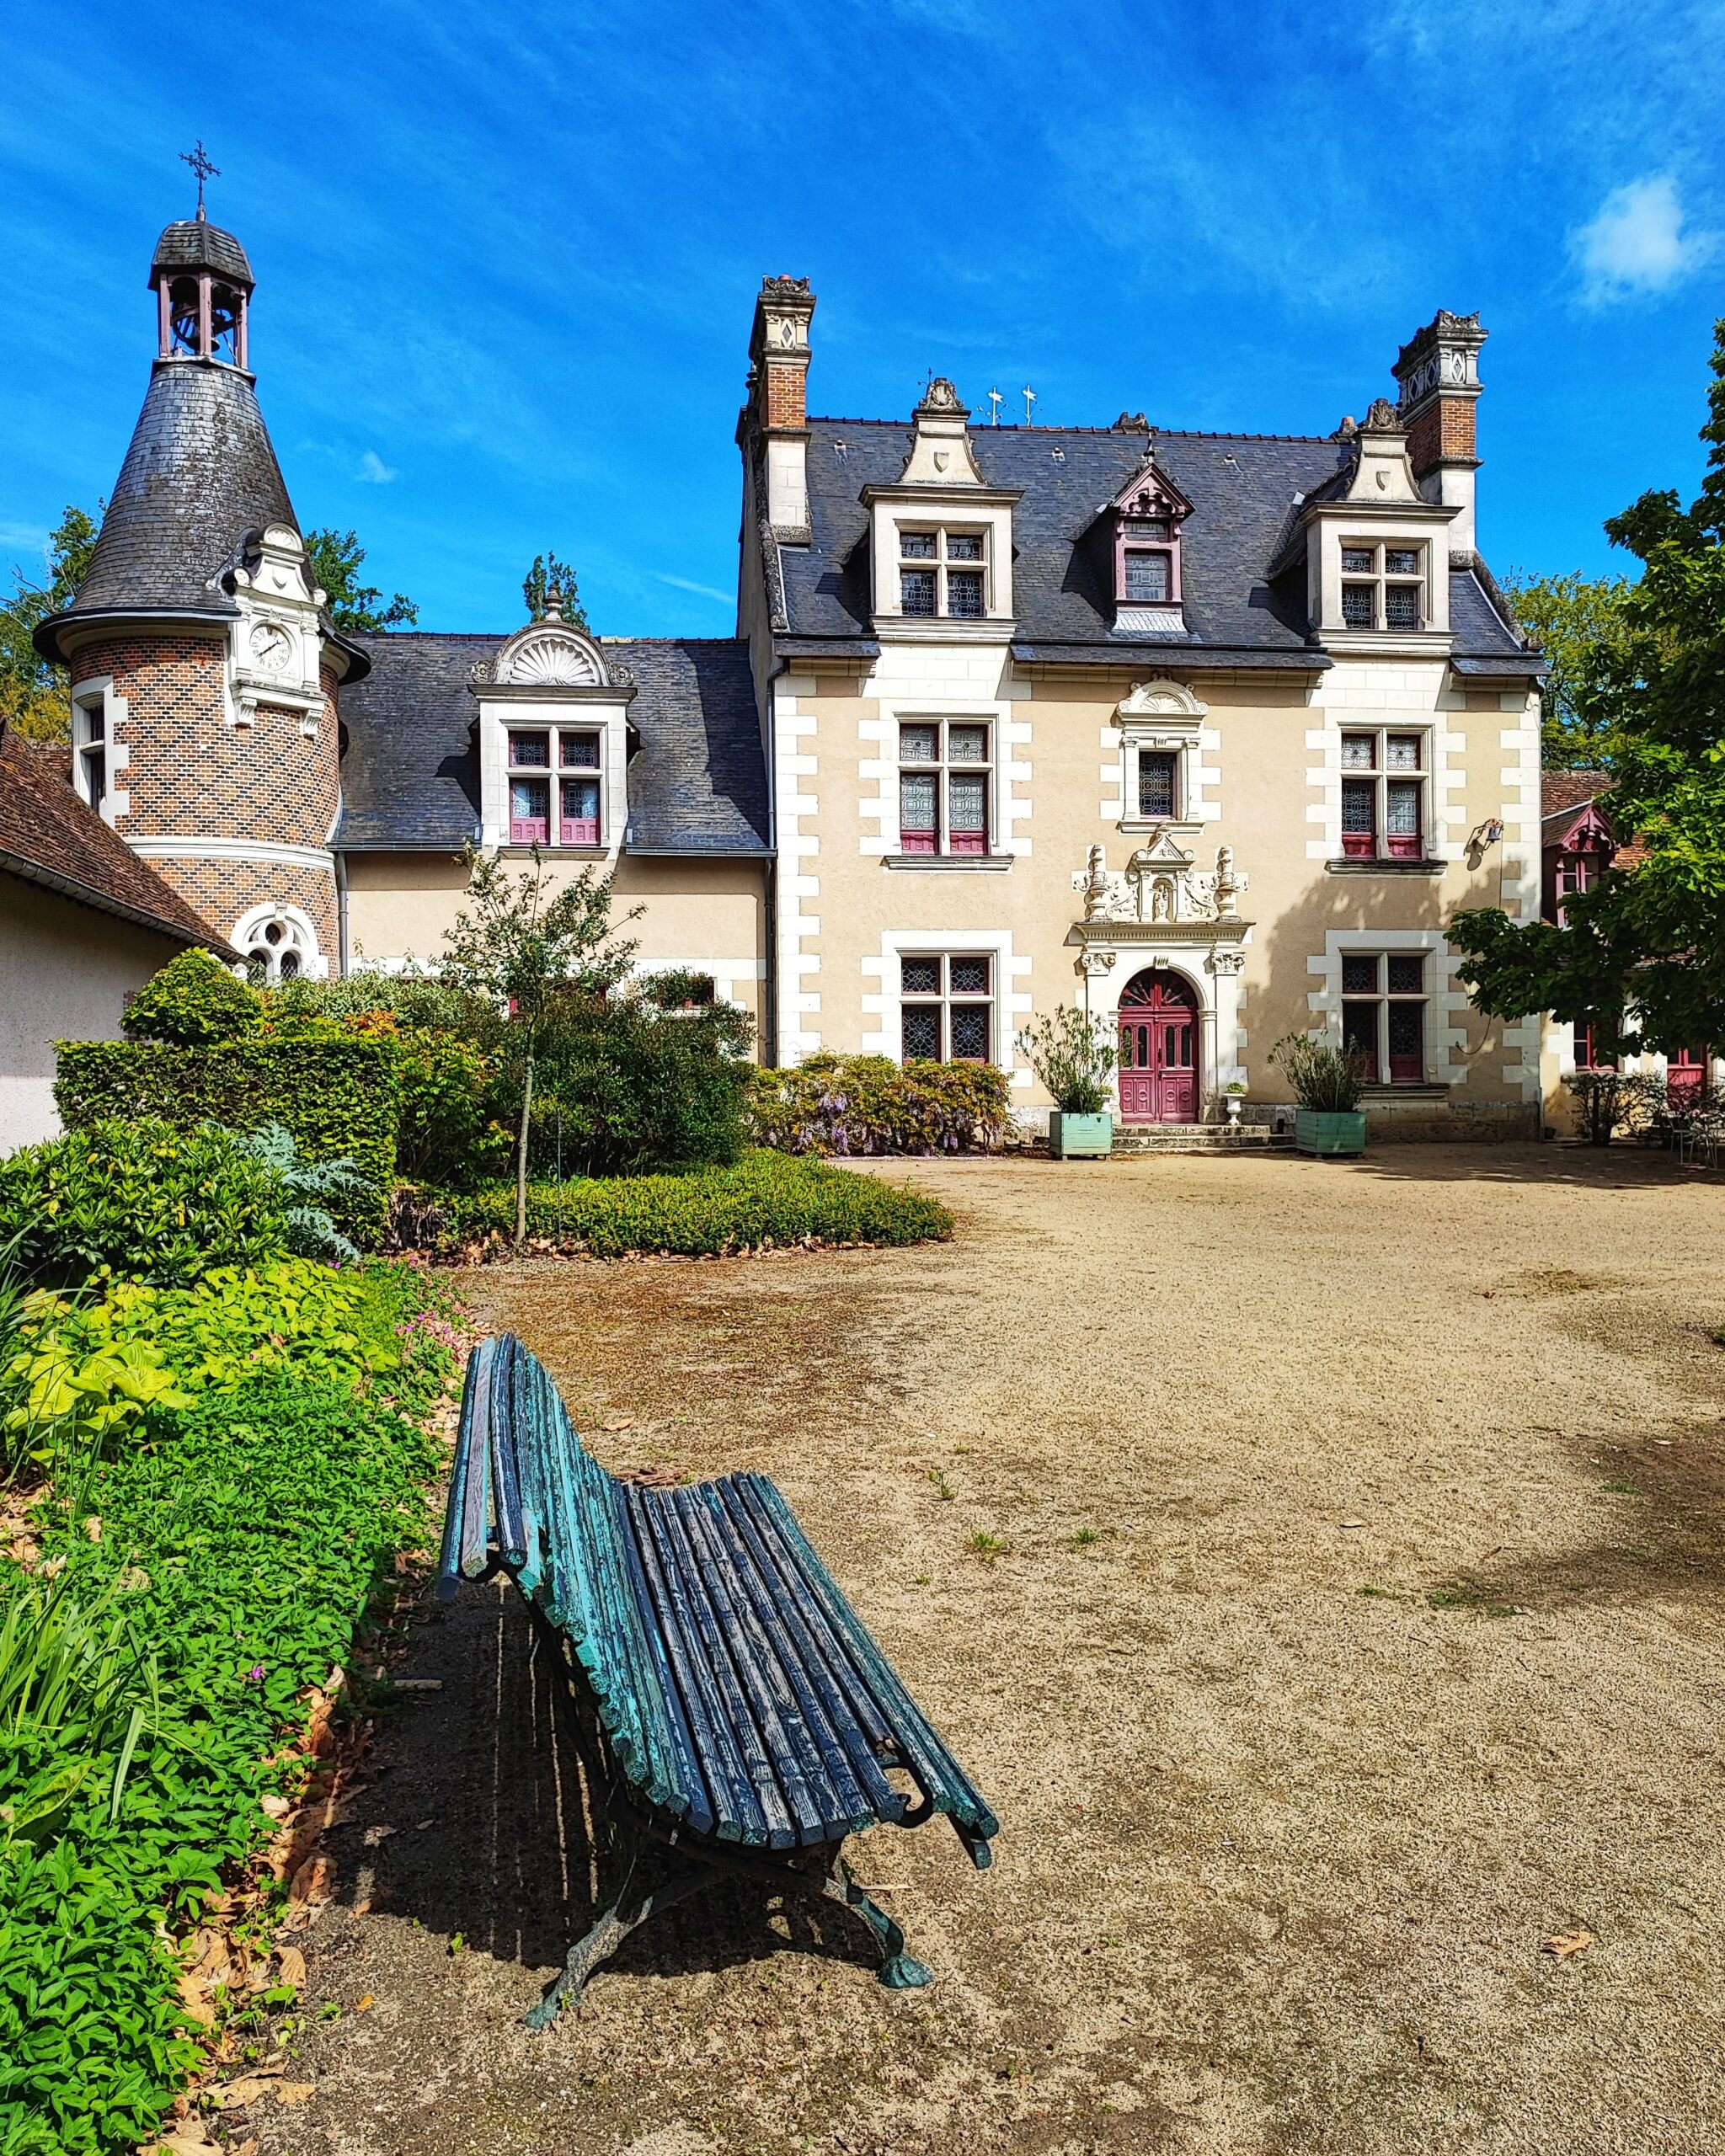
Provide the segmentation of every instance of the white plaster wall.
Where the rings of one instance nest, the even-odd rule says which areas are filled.
[[[52,1101],[56,1040],[120,1038],[123,1001],[184,947],[184,941],[121,921],[0,872],[0,1154],[58,1134],[61,1127]]]

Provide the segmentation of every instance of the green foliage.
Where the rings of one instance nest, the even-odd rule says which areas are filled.
[[[279,1740],[305,1724],[305,1694],[341,1660],[399,1548],[425,1538],[435,1448],[411,1422],[344,1386],[279,1367],[152,1422],[152,1440],[98,1466],[70,1503],[51,1504],[37,1529],[47,1556],[64,1566],[51,1592],[13,1567],[0,1580],[0,1622],[12,1625],[9,1656],[30,1673],[0,1699],[0,1786],[33,1791],[31,1824],[13,1829],[0,1859],[0,2146],[100,2156],[151,2138],[195,2057],[160,1928],[183,1928],[266,1839],[271,1824],[259,1801],[291,1774]],[[449,1372],[448,1353],[421,1332],[410,1352]]]
[[[1005,1075],[993,1065],[910,1059],[900,1065],[884,1057],[820,1054],[792,1069],[757,1070],[750,1073],[749,1111],[756,1141],[786,1153],[837,1155],[932,1153],[993,1150],[1002,1142],[1008,1107]]]
[[[1117,1050],[1113,1029],[1076,1008],[1060,1006],[1052,1016],[1044,1014],[1019,1033],[1017,1043],[1060,1113],[1083,1115],[1099,1113],[1109,1106],[1108,1081],[1115,1065]]]
[[[252,1133],[233,1133],[236,1144],[264,1163],[281,1187],[286,1200],[284,1222],[288,1247],[297,1256],[333,1265],[357,1264],[361,1255],[355,1245],[339,1232],[321,1201],[335,1203],[356,1192],[370,1192],[371,1187],[348,1158],[311,1163],[301,1161],[293,1136],[280,1123],[270,1122]]]
[[[306,548],[316,580],[326,593],[330,619],[337,629],[354,632],[372,632],[417,625],[419,612],[416,604],[398,591],[383,606],[382,590],[360,582],[367,553],[352,529],[342,534],[331,528],[319,528],[305,535]]]
[[[1573,573],[1551,578],[1513,573],[1503,583],[1518,618],[1541,643],[1548,670],[1542,688],[1542,751],[1547,769],[1596,766],[1609,750],[1609,737],[1599,715],[1598,701],[1610,657],[1621,646],[1626,632],[1625,601],[1632,587],[1622,576],[1589,579]]]
[[[313,1162],[351,1160],[364,1184],[332,1195],[328,1208],[339,1227],[362,1247],[375,1247],[382,1234],[387,1194],[393,1184],[401,1079],[393,1042],[354,1036],[292,1038],[259,1036],[195,1049],[155,1043],[61,1043],[55,1098],[68,1129],[83,1130],[103,1118],[160,1118],[184,1129],[208,1122],[244,1131],[275,1121],[290,1131],[303,1158]],[[241,1261],[264,1251],[238,1247],[210,1257],[207,1264]]]
[[[1327,1043],[1322,1036],[1289,1033],[1269,1050],[1268,1062],[1284,1070],[1299,1106],[1320,1113],[1346,1113],[1357,1109],[1364,1081],[1365,1063],[1359,1055],[1348,1054]]]
[[[41,622],[68,607],[88,573],[105,504],[99,503],[97,519],[70,504],[48,539],[46,582],[34,581],[20,567],[13,567],[10,590],[0,600],[0,721],[23,738],[50,742],[70,739],[70,709],[66,669],[43,660],[34,648],[33,632]]]
[[[515,876],[496,857],[485,860],[469,846],[467,902],[446,935],[441,978],[511,1020],[496,1043],[504,1065],[519,1075],[516,1135],[516,1239],[526,1235],[530,1130],[536,1063],[548,1011],[556,997],[571,992],[595,996],[618,985],[627,972],[636,946],[615,936],[610,919],[613,879],[587,868],[553,890],[547,888],[547,865],[535,846],[530,870]]]
[[[181,952],[126,1001],[125,1027],[131,1038],[200,1048],[256,1032],[263,1009],[259,994],[207,950],[195,947]]]
[[[391,1015],[400,1028],[450,1031],[471,1035],[490,1006],[429,974],[415,971],[393,974],[362,971],[331,979],[313,981],[302,977],[263,991],[265,1022],[320,1017],[347,1023],[378,1011]]]
[[[1636,841],[1630,861],[1605,869],[1593,889],[1566,900],[1566,929],[1511,924],[1501,913],[1477,910],[1456,915],[1446,932],[1466,958],[1459,971],[1481,1011],[1509,1019],[1549,1009],[1567,1018],[1591,1017],[1601,1049],[1610,1059],[1642,1045],[1665,1050],[1725,1038],[1725,320],[1716,325],[1707,424],[1701,430],[1710,457],[1700,497],[1685,511],[1671,491],[1648,492],[1605,527],[1610,537],[1642,561],[1642,578],[1621,594],[1619,623],[1609,639],[1590,646],[1577,695],[1578,713],[1602,744],[1614,779],[1608,811],[1621,838]]]
[[[753,1067],[741,1059],[753,1031],[745,1013],[726,1003],[690,1011],[661,1009],[646,993],[630,991],[603,998],[577,994],[559,995],[547,1006],[537,1049],[530,1163],[536,1170],[601,1175],[728,1163],[738,1158],[745,1139],[744,1107]],[[519,1073],[499,1054],[496,1112],[501,1117],[518,1109]]]
[[[579,597],[574,570],[552,552],[537,556],[521,585],[524,602],[531,621],[544,620],[551,598],[557,597],[563,621],[590,635],[590,625]]]
[[[231,1134],[139,1118],[93,1117],[61,1139],[21,1150],[0,1162],[0,1246],[13,1246],[19,1273],[33,1284],[75,1286],[107,1268],[158,1284],[182,1285],[217,1265],[261,1262],[281,1254],[286,1245],[280,1185],[264,1164],[237,1148]]]
[[[712,1256],[795,1245],[902,1245],[950,1235],[952,1215],[937,1201],[867,1175],[756,1151],[734,1166],[693,1172],[532,1185],[529,1193],[529,1233],[547,1243],[608,1259],[640,1251]],[[512,1229],[512,1191],[500,1186],[451,1203],[449,1241],[460,1245],[503,1235]]]

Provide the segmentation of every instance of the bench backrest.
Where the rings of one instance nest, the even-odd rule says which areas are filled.
[[[650,1800],[703,1830],[708,1801],[662,1640],[643,1621],[639,1559],[625,1518],[625,1492],[584,1449],[548,1373],[512,1334],[482,1342],[469,1358],[453,1487],[462,1494],[448,1517],[438,1593],[447,1599],[460,1577],[478,1578],[488,1569],[494,1523],[497,1554],[526,1598],[568,1641],[584,1671],[607,1738],[625,1774]]]

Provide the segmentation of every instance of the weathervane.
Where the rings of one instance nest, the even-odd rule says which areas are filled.
[[[1022,392],[1025,399],[1026,409],[1026,425],[1033,424],[1033,408],[1038,394],[1032,387],[1026,385]]]
[[[209,178],[221,176],[220,171],[208,157],[202,140],[198,138],[193,153],[180,153],[180,161],[187,163],[196,175],[198,188],[197,216],[200,221],[206,217],[204,191],[206,180]]]
[[[1000,423],[1000,408],[1003,399],[1001,392],[996,387],[986,392],[991,408],[991,424],[997,427]]]

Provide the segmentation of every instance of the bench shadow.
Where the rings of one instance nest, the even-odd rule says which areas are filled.
[[[426,1598],[417,1612],[414,1647],[403,1672],[409,1688],[379,1722],[372,1760],[376,1777],[356,1790],[349,1820],[328,1840],[338,1858],[340,1900],[371,1905],[499,1960],[548,1977],[621,1884],[622,1868],[614,1851],[596,1852],[579,1765],[547,1665],[532,1657],[533,1632],[519,1597],[502,1582],[466,1586],[450,1605]],[[776,1897],[770,1888],[728,1878],[657,1916],[627,1939],[603,1969],[668,1977],[712,1972],[792,1951],[874,1969],[879,1959],[862,1924],[798,1896]]]

